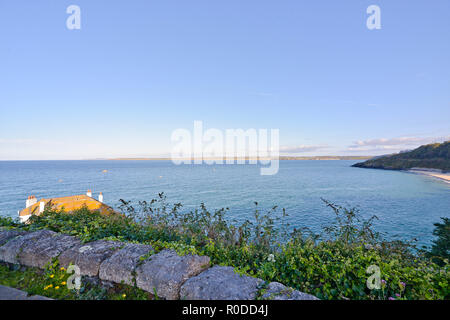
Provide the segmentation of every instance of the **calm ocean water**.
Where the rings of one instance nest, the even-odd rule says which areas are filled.
[[[175,165],[170,161],[0,161],[0,215],[15,217],[18,211],[24,207],[27,196],[34,194],[38,198],[82,194],[88,189],[92,189],[95,197],[103,191],[105,203],[117,207],[119,199],[134,200],[149,200],[156,197],[158,192],[165,192],[170,203],[182,202],[185,210],[193,208],[204,202],[209,209],[230,208],[229,217],[241,220],[252,214],[254,201],[258,201],[261,207],[269,209],[274,205],[285,208],[290,216],[289,221],[293,227],[309,227],[316,231],[333,219],[333,212],[321,202],[321,197],[340,205],[359,207],[365,218],[376,214],[379,219],[376,223],[377,230],[386,233],[388,237],[407,239],[417,238],[420,244],[429,244],[432,238],[433,223],[438,222],[441,217],[450,217],[450,184],[428,177],[402,172],[354,168],[350,167],[356,161],[281,161],[279,173],[273,176],[261,176],[256,165]]]

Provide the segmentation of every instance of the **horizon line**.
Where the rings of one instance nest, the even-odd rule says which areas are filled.
[[[74,159],[0,159],[0,161],[68,161],[136,161],[161,161],[184,160],[189,160],[193,161],[197,159],[193,157],[189,158],[181,158],[159,157],[114,157],[112,158],[107,157],[103,158],[96,158]],[[379,156],[367,155],[322,155],[320,156],[279,156],[278,159],[281,160],[298,160],[331,159],[339,160],[348,159],[348,160],[355,159],[355,160],[362,159],[368,159]],[[270,157],[260,157],[262,158],[254,157],[232,157],[233,160],[264,160],[277,159]],[[204,157],[200,160],[227,160],[227,157]]]

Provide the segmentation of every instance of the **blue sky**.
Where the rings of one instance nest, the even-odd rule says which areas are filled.
[[[206,128],[279,128],[283,153],[299,155],[330,155],[383,154],[411,148],[427,142],[446,140],[450,135],[450,1],[363,0],[353,1],[245,0],[83,1],[28,1],[0,1],[0,159],[76,159],[127,156],[152,156],[169,154],[171,149],[170,133],[177,128],[192,129],[194,120],[202,120]],[[81,30],[66,29],[67,7],[72,3],[81,7]],[[373,4],[381,7],[381,30],[367,30],[367,7]]]

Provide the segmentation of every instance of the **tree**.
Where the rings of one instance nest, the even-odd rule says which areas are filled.
[[[438,238],[433,240],[433,244],[431,249],[430,254],[435,262],[441,265],[444,264],[444,259],[450,260],[450,218],[441,218],[444,223],[434,223],[435,228],[432,234]]]

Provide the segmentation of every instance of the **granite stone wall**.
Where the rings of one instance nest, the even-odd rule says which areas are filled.
[[[182,299],[193,300],[252,300],[257,298],[283,300],[317,300],[316,297],[294,290],[276,282],[268,283],[256,278],[237,274],[232,267],[216,266],[211,267],[209,256],[189,255],[180,256],[174,250],[166,249],[154,255],[151,245],[138,244],[101,240],[88,243],[83,243],[75,237],[57,233],[49,230],[41,230],[33,232],[0,229],[0,261],[32,267],[44,268],[47,263],[57,258],[62,266],[67,267],[71,264],[79,266],[82,276],[96,277],[104,281],[134,285],[153,294],[157,293],[158,297],[170,300]]]

